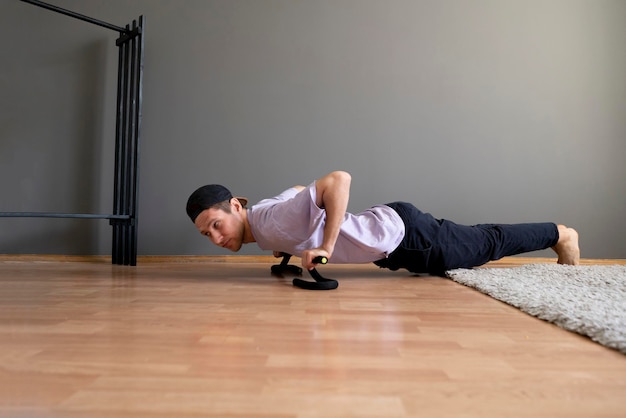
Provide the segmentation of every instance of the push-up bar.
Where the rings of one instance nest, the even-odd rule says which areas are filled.
[[[324,277],[314,268],[308,271],[315,281],[315,283],[298,278],[294,278],[292,282],[294,286],[304,289],[311,290],[330,290],[338,288],[338,280],[330,279]],[[288,263],[292,255],[286,253],[282,253],[283,258],[280,264],[272,265],[271,270],[272,274],[281,275],[284,273],[289,273],[298,275],[302,275],[302,268]],[[319,256],[313,259],[313,262],[317,264],[327,264],[329,260],[325,257]]]

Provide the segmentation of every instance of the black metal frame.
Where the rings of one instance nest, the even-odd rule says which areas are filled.
[[[115,42],[119,50],[117,97],[115,154],[114,193],[113,214],[83,214],[36,212],[0,212],[0,217],[33,217],[56,218],[107,219],[113,228],[112,251],[112,264],[128,265],[135,266],[137,261],[137,237],[138,215],[137,206],[138,196],[139,152],[142,112],[142,95],[144,60],[144,45],[145,21],[143,15],[123,28],[36,0],[20,0],[34,5],[119,32],[120,36]]]

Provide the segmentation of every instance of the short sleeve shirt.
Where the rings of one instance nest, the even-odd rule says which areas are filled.
[[[326,215],[325,210],[316,205],[316,189],[314,181],[306,188],[299,192],[294,188],[289,189],[275,197],[260,201],[248,210],[248,218],[253,236],[261,249],[285,252],[299,257],[304,250],[316,248],[322,244]],[[331,262],[336,263],[366,263],[386,258],[401,242],[405,233],[405,226],[397,212],[385,205],[378,205],[356,214],[346,212],[335,246]]]

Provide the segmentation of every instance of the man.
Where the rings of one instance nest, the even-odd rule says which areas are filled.
[[[350,173],[342,171],[334,171],[306,186],[295,186],[272,198],[265,199],[248,209],[247,199],[233,196],[229,190],[219,185],[209,185],[198,188],[189,198],[186,209],[188,215],[198,230],[215,244],[235,252],[244,244],[256,242],[262,250],[274,250],[274,254],[287,253],[301,257],[303,267],[310,270],[316,266],[313,260],[320,255],[336,263],[362,263],[373,262],[378,266],[394,270],[404,268],[414,273],[444,274],[446,270],[479,266],[491,260],[541,249],[552,248],[558,256],[557,263],[577,265],[580,258],[577,233],[574,229],[552,223],[460,225],[450,221],[437,219],[408,203],[398,202],[375,206],[358,214],[347,213],[351,179]]]

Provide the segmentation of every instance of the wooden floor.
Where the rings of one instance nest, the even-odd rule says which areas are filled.
[[[111,266],[108,258],[53,258],[4,256],[0,260],[0,417],[84,417],[88,418],[139,417],[270,417],[274,418],[345,417],[626,417],[626,356],[550,324],[447,279],[380,270],[374,266],[323,266],[319,271],[340,281],[340,289],[324,292],[302,290],[291,286],[291,279],[270,276],[271,258],[140,258],[138,267]],[[490,265],[495,267],[538,261],[518,258]]]

